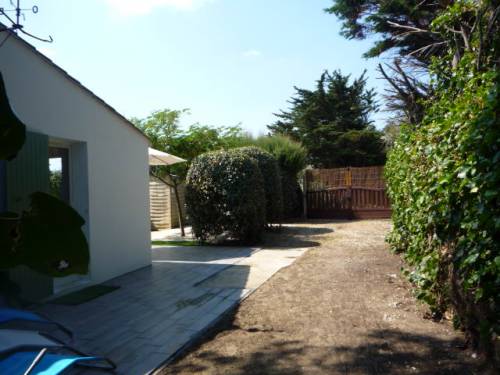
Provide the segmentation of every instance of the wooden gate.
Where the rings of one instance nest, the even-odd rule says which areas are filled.
[[[390,203],[386,194],[385,182],[383,176],[383,167],[354,167],[330,169],[318,169],[306,170],[304,181],[305,199],[305,208],[306,216],[310,218],[331,218],[354,219],[389,218],[391,213]]]

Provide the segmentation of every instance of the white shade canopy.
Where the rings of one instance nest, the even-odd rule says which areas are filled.
[[[186,160],[181,158],[161,151],[151,148],[149,148],[149,165],[153,166],[166,165],[172,165],[178,163],[185,162]]]

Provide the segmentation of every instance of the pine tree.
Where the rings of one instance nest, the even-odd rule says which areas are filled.
[[[366,79],[364,73],[350,84],[350,76],[343,76],[340,71],[329,72],[325,71],[317,82],[315,90],[308,90],[295,87],[296,93],[289,102],[291,106],[290,110],[275,114],[279,119],[273,124],[268,126],[271,133],[287,135],[301,142],[308,149],[309,161],[313,166],[328,168],[346,166],[361,166],[381,164],[385,161],[384,143],[380,132],[376,131],[368,117],[376,108],[373,90],[366,89]]]

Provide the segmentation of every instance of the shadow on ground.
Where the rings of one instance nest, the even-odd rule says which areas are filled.
[[[219,246],[213,245],[215,246],[195,246],[191,247],[183,246],[170,246],[156,247],[152,248],[153,260],[155,262],[166,261],[174,261],[181,262],[185,261],[190,262],[197,262],[202,263],[241,257],[249,257],[256,248],[241,246],[237,247]]]
[[[285,333],[275,335],[272,342],[252,350],[250,355],[225,355],[218,352],[208,350],[199,352],[184,365],[182,360],[179,364],[174,364],[163,374],[183,373],[190,374],[200,372],[242,374],[284,374],[293,375],[317,373],[334,374],[419,374],[439,375],[486,374],[481,369],[475,368],[473,364],[463,362],[463,352],[459,348],[462,343],[456,340],[444,340],[425,335],[418,335],[397,330],[375,330],[362,339],[363,344],[351,347],[341,346],[312,346],[298,340],[287,340]],[[250,334],[258,336],[263,331],[254,331]],[[231,327],[233,331],[239,327]]]
[[[281,248],[291,249],[296,248],[305,248],[316,247],[320,245],[318,241],[320,237],[334,232],[332,228],[317,226],[313,227],[305,226],[311,222],[303,221],[305,222],[300,222],[285,224],[279,229],[266,232],[262,246],[263,247],[270,247],[278,249]],[[317,224],[326,223],[326,221],[322,221]]]

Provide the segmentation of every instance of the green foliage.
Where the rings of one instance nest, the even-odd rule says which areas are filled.
[[[298,175],[306,166],[307,151],[300,143],[293,140],[289,137],[277,134],[272,136],[259,137],[254,142],[255,145],[269,152],[278,162],[281,172],[281,183],[283,195],[283,216],[286,218],[294,218],[302,215],[302,191],[298,182]]]
[[[24,144],[26,136],[26,126],[19,120],[10,106],[5,87],[2,74],[0,72],[0,160],[12,160],[17,154]]]
[[[386,160],[385,149],[385,144],[381,132],[374,130],[352,130],[342,133],[340,133],[335,141],[335,148],[338,150],[335,156],[335,161],[330,165],[359,167],[384,165]],[[326,155],[323,157],[333,159],[333,155]]]
[[[435,59],[432,65],[434,96],[427,104],[426,116],[419,126],[403,126],[398,141],[390,154],[386,169],[390,197],[392,202],[394,227],[389,239],[394,250],[402,252],[409,266],[406,272],[418,289],[418,297],[429,304],[438,317],[450,307],[455,312],[457,324],[464,328],[472,344],[477,346],[491,358],[494,354],[494,336],[500,333],[500,210],[500,101],[499,96],[500,78],[497,68],[498,48],[484,49],[486,44],[482,38],[486,33],[480,23],[475,34],[470,35],[470,48],[457,63],[455,51],[450,50],[450,55]],[[479,7],[478,2],[460,1],[434,20],[433,29],[447,35],[460,17],[467,17],[472,7]],[[498,30],[498,21],[486,22],[491,13],[484,11],[482,25],[488,25],[488,29]],[[498,45],[499,33],[492,32],[491,46]]]
[[[394,227],[389,239],[393,249],[402,253],[408,265],[406,273],[417,288],[419,298],[429,304],[438,318],[447,308],[455,312],[455,322],[464,329],[471,344],[481,349],[489,360],[495,357],[494,336],[500,331],[500,240],[500,207],[499,203],[500,165],[499,87],[498,66],[500,50],[499,4],[497,0],[419,1],[381,0],[334,0],[334,5],[326,11],[335,14],[343,21],[342,34],[350,39],[363,39],[377,34],[378,39],[365,56],[374,57],[391,50],[396,57],[388,75],[380,65],[380,71],[391,86],[388,107],[404,112],[409,123],[402,126],[386,165],[386,171],[393,211]],[[394,139],[393,129],[388,127],[384,138]],[[422,72],[430,74],[431,80],[421,77]]]
[[[239,125],[226,127],[212,127],[196,123],[190,126],[186,129],[181,129],[180,122],[182,116],[189,113],[188,109],[178,110],[165,109],[153,112],[150,116],[144,119],[138,119],[134,118],[130,120],[150,139],[153,148],[178,156],[187,160],[187,163],[182,163],[167,167],[157,167],[155,173],[163,177],[167,171],[178,176],[182,179],[185,177],[191,161],[197,156],[206,152],[245,146],[251,143],[249,135],[243,131]]]
[[[243,131],[240,126],[224,127],[211,127],[194,123],[186,129],[181,129],[179,123],[182,116],[189,112],[185,110],[165,110],[154,112],[146,119],[132,119],[131,121],[148,136],[154,148],[161,150],[186,159],[188,163],[183,163],[167,167],[155,167],[155,173],[163,177],[167,172],[178,176],[182,179],[186,176],[192,160],[203,153],[220,150],[227,150],[247,146],[256,146],[270,153],[277,160],[282,173],[282,182],[283,190],[287,193],[283,195],[284,217],[295,217],[301,214],[302,197],[300,187],[297,181],[297,174],[306,167],[307,152],[302,145],[288,137],[278,134],[271,137],[259,137],[255,139]],[[274,222],[277,218],[269,219]]]
[[[256,147],[244,147],[235,149],[255,159],[263,177],[266,203],[266,220],[267,224],[280,223],[283,217],[283,198],[281,176],[280,168],[275,158],[268,152]]]
[[[262,175],[256,161],[245,153],[237,150],[204,153],[194,159],[188,172],[186,182],[186,195],[187,211],[191,221],[194,235],[201,240],[213,239],[223,234],[245,243],[254,243],[260,239],[265,223],[265,211],[266,207],[264,183]]]
[[[417,130],[404,126],[400,139],[391,153],[386,168],[393,211],[394,229],[389,239],[394,249],[402,252],[411,269],[409,276],[419,289],[419,298],[430,304],[436,313],[442,313],[450,306],[454,308],[462,325],[474,335],[481,337],[483,342],[488,342],[493,332],[500,333],[499,317],[500,311],[500,244],[498,237],[500,226],[500,143],[498,84],[498,76],[489,71],[470,80],[456,77],[455,83],[464,86],[460,96],[453,96],[444,91],[430,111],[423,124]]]
[[[153,148],[157,148],[161,150],[165,147],[168,147],[173,139],[180,133],[180,120],[182,115],[190,113],[188,109],[176,110],[164,109],[162,110],[154,111],[145,119],[132,118],[131,121],[137,127],[149,138]]]
[[[383,132],[383,139],[385,143],[387,149],[391,149],[394,145],[400,134],[400,126],[399,124],[394,122],[390,122],[384,127]]]
[[[54,197],[61,198],[61,193],[62,175],[62,171],[49,171],[49,190],[50,194],[54,196]]]
[[[296,96],[291,99],[291,109],[276,115],[280,119],[274,124],[267,127],[274,133],[287,135],[301,142],[307,150],[309,162],[317,167],[326,168],[360,165],[366,166],[381,164],[385,159],[385,152],[381,133],[374,129],[369,119],[370,113],[376,110],[373,90],[366,90],[366,79],[363,75],[349,84],[349,76],[344,76],[338,71],[331,73],[324,71],[314,91],[296,88]]]
[[[439,14],[448,6],[449,2],[426,0],[389,0],[385,1],[377,0],[333,0],[334,5],[325,10],[335,15],[343,21],[341,34],[349,39],[364,39],[377,34],[380,38],[374,42],[374,46],[365,53],[364,57],[375,57],[393,49],[401,56],[406,56],[412,53],[414,57],[425,63],[429,63],[432,55],[442,55],[446,53],[446,49],[443,45],[439,34],[430,33],[426,31],[433,20]],[[415,51],[428,50],[424,52],[429,52],[429,48],[433,48],[431,53],[416,54]]]
[[[299,142],[293,140],[287,136],[277,134],[272,136],[263,136],[258,138],[254,141],[254,145],[270,153],[277,161],[282,172],[291,175],[295,176],[306,167],[307,151]]]
[[[84,221],[76,211],[62,201],[45,193],[38,192],[31,194],[31,205],[30,210],[24,212],[20,217],[14,214],[3,214],[0,218],[0,242],[1,246],[0,259],[0,269],[5,270],[20,265],[25,265],[34,270],[53,277],[61,277],[76,273],[85,275],[88,271],[89,256],[87,242],[82,229]]]

